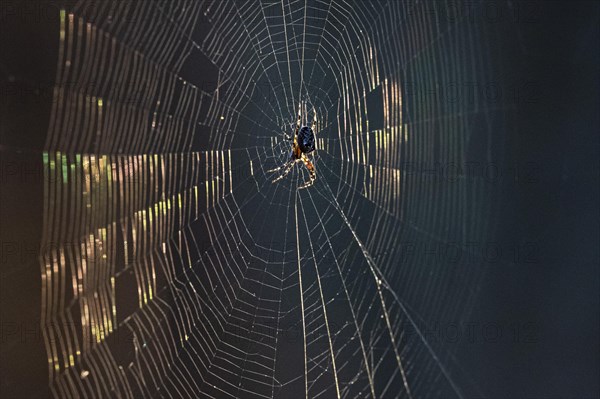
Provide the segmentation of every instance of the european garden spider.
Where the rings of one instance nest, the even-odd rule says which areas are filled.
[[[317,122],[316,112],[313,108],[314,118],[311,127],[305,126],[301,126],[302,114],[299,109],[297,122],[293,138],[284,133],[285,140],[293,141],[291,152],[285,164],[277,168],[267,171],[270,172],[284,171],[272,182],[275,183],[283,179],[292,169],[295,164],[302,161],[309,172],[310,179],[297,188],[303,189],[313,185],[316,178],[316,170],[308,155],[315,151],[315,130]]]

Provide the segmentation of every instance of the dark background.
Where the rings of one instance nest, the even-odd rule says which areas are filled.
[[[475,388],[466,392],[468,396],[556,398],[560,397],[587,398],[599,397],[599,236],[599,81],[600,5],[594,1],[529,1],[536,24],[501,23],[497,28],[500,33],[489,45],[498,56],[493,62],[500,64],[510,80],[517,82],[535,82],[530,88],[531,101],[518,101],[511,113],[511,128],[496,127],[506,145],[504,167],[522,169],[521,184],[510,181],[504,183],[495,200],[497,215],[496,227],[499,240],[507,245],[535,243],[533,262],[515,262],[509,257],[490,266],[485,274],[470,320],[478,326],[491,322],[502,327],[502,339],[455,343],[456,362]],[[23,19],[0,15],[0,238],[3,244],[0,285],[0,311],[2,329],[0,357],[0,397],[48,396],[45,348],[39,331],[40,275],[37,254],[41,227],[43,198],[40,155],[43,147],[50,112],[51,90],[55,70],[57,25],[52,18]],[[14,255],[14,242],[19,243],[18,256]]]

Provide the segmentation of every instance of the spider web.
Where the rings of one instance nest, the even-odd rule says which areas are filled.
[[[54,100],[44,156],[45,171],[43,252],[40,258],[42,282],[42,326],[47,351],[50,388],[55,396],[250,397],[398,397],[463,396],[464,375],[450,346],[430,341],[421,329],[426,323],[462,320],[472,306],[483,271],[478,262],[453,262],[430,255],[420,246],[456,244],[466,253],[466,242],[488,238],[492,187],[481,179],[461,173],[448,180],[418,165],[463,164],[474,157],[469,138],[477,130],[485,143],[476,158],[491,161],[489,120],[498,116],[478,98],[447,102],[434,87],[483,79],[489,68],[483,30],[463,18],[450,19],[442,15],[444,1],[432,8],[415,1],[218,1],[80,1],[61,12]],[[299,111],[310,122],[314,108],[317,118],[316,183],[305,191],[296,188],[308,179],[308,171],[299,163],[286,178],[272,185],[275,174],[266,172],[285,163],[291,146],[284,138]]]

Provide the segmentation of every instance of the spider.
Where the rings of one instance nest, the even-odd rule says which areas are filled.
[[[296,163],[303,162],[309,173],[309,180],[302,184],[298,189],[303,189],[313,185],[316,178],[316,171],[314,166],[308,156],[315,151],[315,130],[317,122],[316,112],[313,108],[314,118],[311,127],[301,125],[302,117],[301,111],[299,111],[294,136],[291,137],[284,133],[284,138],[289,141],[293,141],[291,152],[285,164],[277,168],[267,171],[273,172],[284,171],[271,183],[275,183],[286,177]]]

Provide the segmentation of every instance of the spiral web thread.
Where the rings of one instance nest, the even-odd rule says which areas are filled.
[[[463,19],[442,18],[437,9],[412,1],[178,1],[82,1],[61,12],[54,100],[44,156],[44,228],[40,261],[42,281],[42,327],[47,350],[50,388],[55,396],[266,397],[425,397],[462,394],[454,353],[442,344],[429,342],[418,326],[429,321],[460,320],[471,308],[482,273],[477,263],[443,263],[419,250],[407,255],[401,243],[446,243],[455,236],[461,244],[488,235],[489,198],[494,192],[482,179],[460,174],[451,180],[405,168],[408,162],[460,164],[468,159],[471,132],[483,129],[497,114],[479,100],[448,102],[430,90],[433,85],[485,77],[488,56],[476,26]],[[268,171],[286,162],[290,144],[284,140],[300,109],[305,122],[312,120],[314,108],[317,118],[316,183],[311,188],[296,190],[309,176],[301,164],[276,185]]]

